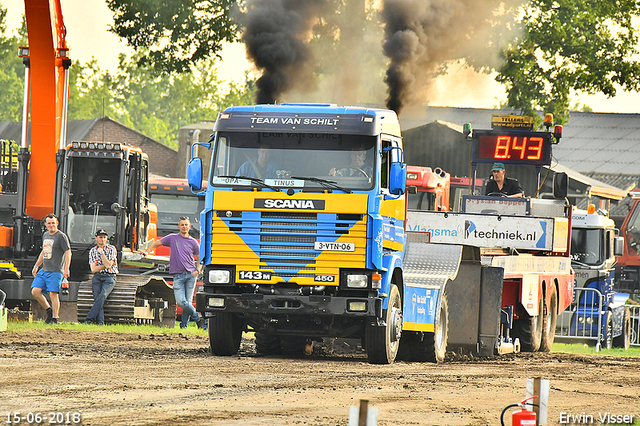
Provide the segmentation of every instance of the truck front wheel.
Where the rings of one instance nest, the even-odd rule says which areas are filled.
[[[240,346],[242,334],[244,330],[244,322],[242,318],[230,313],[221,312],[215,314],[215,316],[209,319],[209,332],[210,346],[213,354],[217,356],[228,356],[235,355],[238,351]]]
[[[365,331],[365,341],[369,362],[376,364],[388,364],[393,363],[397,355],[402,329],[402,303],[397,285],[391,284],[389,293],[388,306],[386,311],[384,327],[376,324],[367,324]]]
[[[524,317],[514,321],[513,330],[513,336],[519,338],[521,345],[521,350],[524,352],[535,352],[540,348],[543,328],[544,310],[544,300],[540,295],[539,304],[538,315],[534,316],[527,315]]]

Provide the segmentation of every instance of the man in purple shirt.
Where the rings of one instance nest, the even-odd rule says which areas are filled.
[[[191,224],[188,217],[180,217],[179,222],[179,233],[170,234],[152,243],[147,249],[146,253],[162,245],[170,247],[170,273],[174,275],[173,284],[173,288],[176,302],[183,310],[180,327],[186,328],[191,318],[197,322],[198,327],[203,329],[205,325],[205,320],[195,309],[192,304],[193,295],[195,288],[196,279],[199,275],[201,266],[195,259],[200,250],[198,241],[189,235]]]

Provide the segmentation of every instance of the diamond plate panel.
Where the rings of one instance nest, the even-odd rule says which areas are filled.
[[[408,237],[408,241],[403,264],[404,270],[403,272],[405,285],[420,287],[441,288],[445,284],[447,280],[453,280],[457,275],[461,259],[463,246],[458,245],[412,242],[411,233],[407,233]]]

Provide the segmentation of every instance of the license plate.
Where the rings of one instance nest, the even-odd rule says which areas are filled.
[[[271,272],[253,271],[238,271],[238,278],[242,280],[256,280],[263,281],[261,280],[267,281],[271,280]]]
[[[314,242],[314,250],[325,251],[336,251],[351,252],[355,251],[355,243],[348,243],[326,242]]]

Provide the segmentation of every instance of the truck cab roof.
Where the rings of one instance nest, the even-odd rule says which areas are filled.
[[[615,224],[613,220],[606,216],[596,213],[589,213],[585,210],[578,209],[574,209],[572,215],[572,228],[588,228],[605,229],[609,228],[611,229],[615,228]]]
[[[387,134],[400,137],[401,133],[397,116],[394,111],[384,109],[346,106],[338,106],[334,104],[265,104],[252,106],[236,106],[228,108],[219,114],[214,127],[214,131],[229,131],[284,132],[303,133],[310,132],[323,133],[329,131],[333,133],[358,134],[375,136],[379,134]]]

